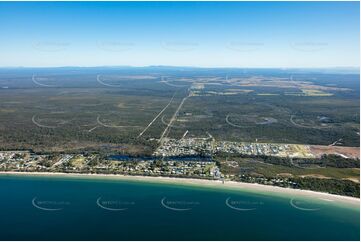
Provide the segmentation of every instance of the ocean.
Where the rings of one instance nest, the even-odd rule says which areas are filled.
[[[334,201],[296,197],[289,195],[259,194],[251,192],[171,184],[161,184],[139,181],[62,177],[45,177],[0,175],[0,240],[360,240],[360,210],[350,205],[340,204]]]

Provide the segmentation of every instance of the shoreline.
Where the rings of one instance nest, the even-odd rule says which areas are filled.
[[[127,181],[148,182],[175,185],[183,185],[203,187],[219,189],[230,189],[240,191],[250,192],[255,194],[259,194],[273,196],[289,195],[290,196],[297,196],[305,198],[317,199],[332,202],[345,204],[360,207],[360,198],[344,196],[321,192],[314,191],[279,187],[254,183],[249,183],[230,181],[223,182],[218,180],[212,180],[189,178],[156,177],[148,176],[136,176],[116,174],[94,174],[86,173],[88,174],[77,173],[45,172],[20,172],[10,171],[8,172],[0,171],[0,175],[21,176],[49,177],[72,178],[95,178]]]

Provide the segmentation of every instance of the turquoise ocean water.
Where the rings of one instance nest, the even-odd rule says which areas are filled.
[[[286,195],[278,196],[223,189],[214,189],[190,186],[159,184],[146,182],[124,181],[104,179],[16,176],[0,175],[0,240],[360,240],[360,209],[335,202],[318,199],[307,199]]]

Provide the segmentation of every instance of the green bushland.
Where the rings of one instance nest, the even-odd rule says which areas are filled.
[[[261,156],[244,156],[223,154],[219,154],[215,158],[220,166],[222,173],[226,175],[234,175],[236,180],[238,176],[243,175],[247,177],[253,177],[257,178],[261,177],[269,179],[278,178],[297,183],[291,187],[303,189],[333,193],[343,195],[359,197],[359,183],[354,181],[359,180],[360,174],[360,161],[357,159],[346,159],[342,157],[333,155],[325,155],[318,159],[294,159],[277,157]],[[236,162],[237,166],[230,166],[228,162]]]
[[[297,183],[297,188],[308,190],[311,190],[324,192],[341,195],[356,197],[360,197],[360,185],[361,184],[346,180],[328,179],[306,178],[294,178],[290,179],[290,180]]]

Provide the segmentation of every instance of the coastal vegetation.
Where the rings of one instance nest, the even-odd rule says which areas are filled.
[[[289,158],[266,156],[239,156],[227,154],[223,154],[216,157],[222,173],[227,177],[236,181],[266,183],[272,180],[274,181],[283,180],[276,185],[296,188],[300,189],[311,190],[326,192],[342,195],[360,197],[359,191],[360,163],[359,159],[347,159],[334,155],[325,155],[320,158],[305,159]]]
[[[118,69],[78,69],[72,73],[67,69],[35,69],[39,76],[34,76],[34,70],[0,69],[0,76],[0,114],[0,151],[30,151],[31,155],[15,154],[15,163],[5,161],[2,170],[60,171],[70,173],[95,173],[141,175],[153,176],[157,175],[211,179],[224,179],[330,192],[350,196],[358,196],[360,162],[355,151],[351,156],[330,155],[329,151],[334,147],[352,148],[359,147],[359,75],[341,74],[303,73],[290,82],[288,74],[281,70],[253,71],[247,74],[237,69],[191,69],[182,70],[150,67],[135,69],[130,68]],[[199,160],[193,163],[181,162],[178,158],[175,164],[163,161],[173,147],[180,150],[179,157],[188,152],[204,157],[209,156],[211,160],[209,164]],[[136,161],[112,161],[107,158],[112,155],[121,155],[137,157]],[[322,145],[321,155],[327,147],[327,155],[317,156],[306,148],[310,145]],[[303,148],[294,152],[293,158],[287,157],[287,146]],[[154,158],[152,162],[146,160],[139,162],[139,158],[152,156],[159,153],[159,157]],[[245,155],[237,151],[251,149],[255,155]],[[172,140],[174,144],[181,140],[182,146],[168,147]],[[303,95],[289,96],[288,93],[303,93]],[[41,158],[31,163],[33,155]],[[196,147],[187,147],[195,140]],[[311,156],[319,158],[299,158]],[[230,72],[233,76],[225,78]],[[239,142],[245,142],[241,148]]]

